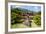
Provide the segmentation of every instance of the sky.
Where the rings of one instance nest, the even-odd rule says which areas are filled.
[[[41,6],[18,6],[12,5],[12,8],[20,8],[27,9],[33,11],[37,11],[35,12],[41,11]]]

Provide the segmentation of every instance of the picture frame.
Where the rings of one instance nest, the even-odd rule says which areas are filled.
[[[38,31],[44,31],[45,27],[44,26],[45,22],[44,24],[45,18],[45,7],[44,3],[40,3],[34,2],[20,2],[17,1],[13,2],[8,2],[8,32],[31,32],[35,31],[33,32]],[[42,7],[41,12],[42,10],[41,14],[42,12],[41,16],[42,14],[41,19],[42,17],[41,21],[41,25],[42,24],[40,28],[24,28],[26,29],[22,28],[18,29],[19,28],[12,29],[10,28],[11,24],[10,26],[11,20],[10,19],[11,15],[10,17],[11,13],[11,10],[10,12],[11,8],[10,9],[11,5],[16,5],[14,4],[18,5],[22,6],[20,5],[24,6],[22,5],[26,6],[25,5],[29,6],[27,5],[32,6],[30,5],[35,6],[41,6]],[[43,11],[44,11],[44,12],[43,13]]]

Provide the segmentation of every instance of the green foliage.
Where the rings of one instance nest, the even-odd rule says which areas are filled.
[[[20,23],[24,22],[20,20],[24,17],[20,16],[22,12],[21,13],[20,9],[16,8],[15,10],[15,8],[13,9],[12,7],[11,12],[11,24]]]
[[[11,14],[13,12],[17,14],[21,14],[22,12],[17,8],[13,8],[15,9],[11,9]]]
[[[18,23],[22,23],[24,21],[21,21],[22,17],[20,16],[18,16],[14,14],[11,18],[12,22],[12,24]]]
[[[41,24],[41,16],[40,15],[36,15],[35,17],[34,15],[33,21],[34,19],[34,23],[40,26]]]

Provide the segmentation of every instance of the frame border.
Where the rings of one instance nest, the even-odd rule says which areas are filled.
[[[44,32],[45,30],[45,3],[41,2],[28,2],[16,1],[5,1],[5,34],[14,33],[22,33],[33,32]],[[43,26],[43,30],[35,30],[29,31],[25,31],[13,32],[8,32],[8,2],[14,2],[21,3],[25,3],[36,4],[43,4],[43,9],[44,7],[43,12],[44,10],[43,14],[44,16],[43,17],[44,21],[42,22],[44,22]]]

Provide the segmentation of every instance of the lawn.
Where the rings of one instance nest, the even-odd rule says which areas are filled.
[[[29,27],[21,23],[19,24],[15,24],[11,25],[11,28],[27,28]]]

